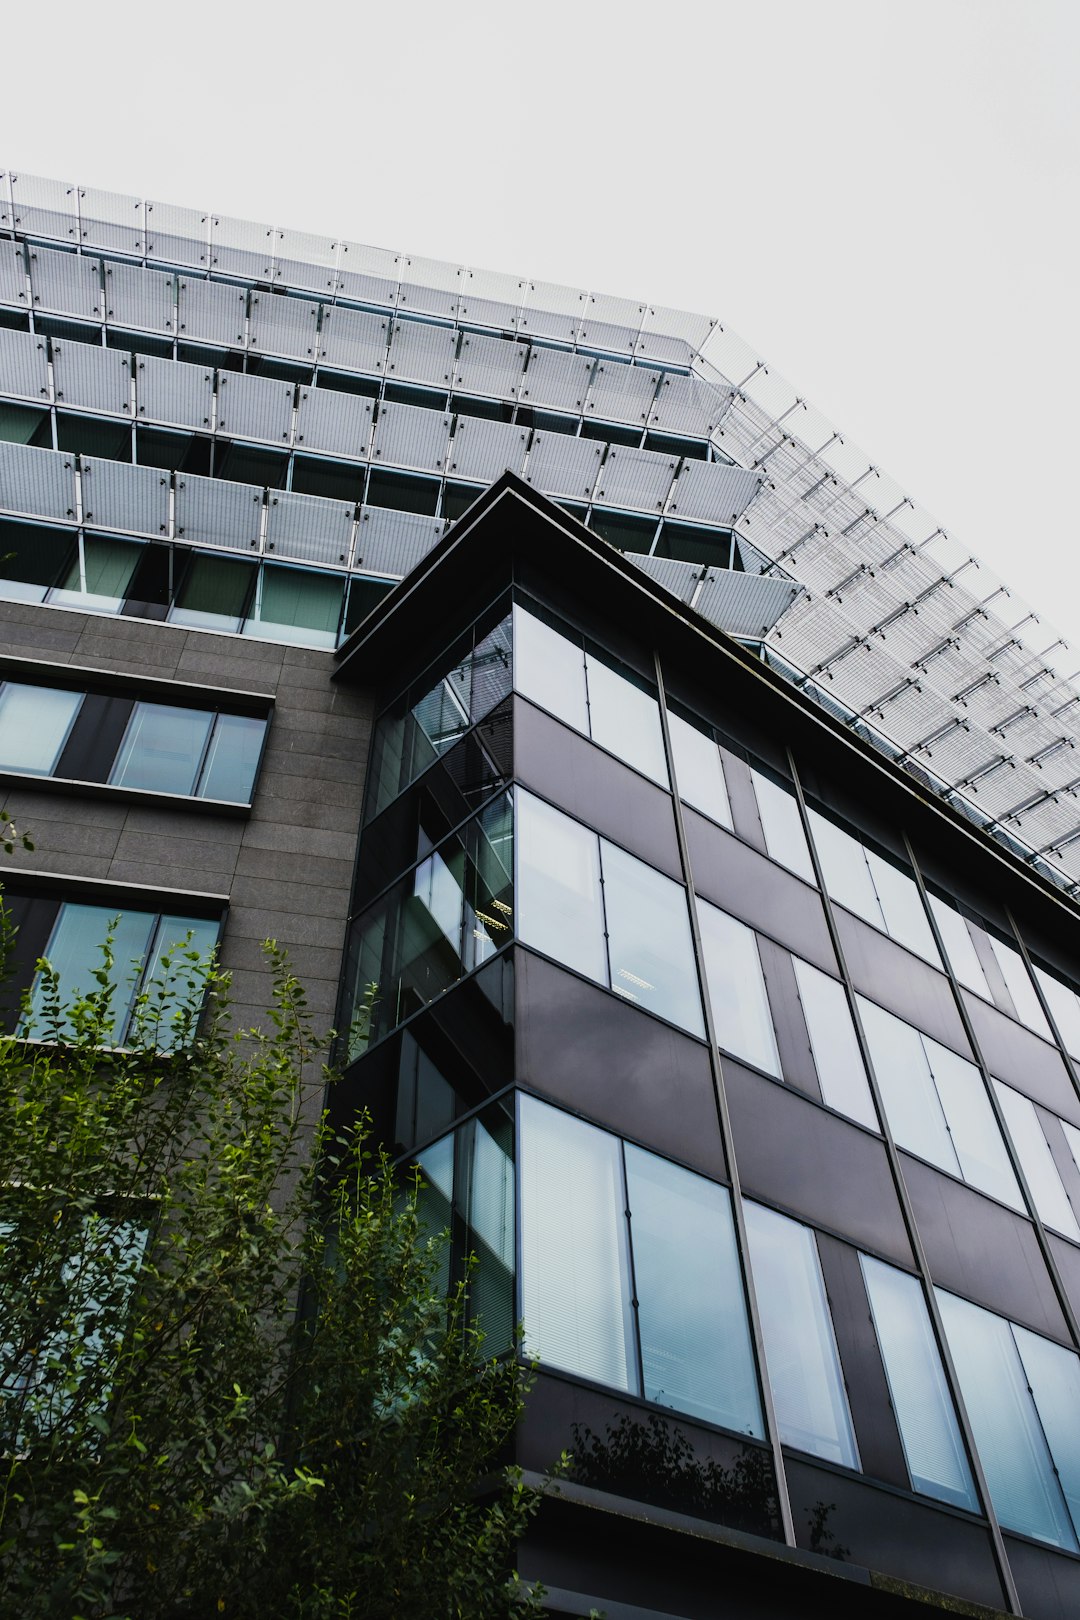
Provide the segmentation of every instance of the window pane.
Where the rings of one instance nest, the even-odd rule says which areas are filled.
[[[96,536],[86,536],[82,542],[82,558],[76,557],[60,587],[51,593],[49,599],[51,603],[79,607],[86,610],[118,613],[123,605],[132,576],[143,549],[142,544]]]
[[[912,877],[872,851],[866,851],[866,858],[877,893],[887,932],[889,936],[936,966],[940,964],[940,958],[917,885]]]
[[[237,559],[197,555],[192,558],[179,588],[176,602],[169,615],[170,622],[191,627],[233,632],[240,630],[255,574],[254,564]]]
[[[226,802],[250,803],[268,721],[259,717],[218,714],[198,788],[199,797]]]
[[[858,1005],[889,1125],[898,1144],[959,1177],[960,1170],[919,1031],[860,996]]]
[[[949,961],[958,982],[989,1001],[993,999],[966,922],[960,913],[945,901],[930,893],[929,903],[943,941]]]
[[[585,735],[589,734],[583,648],[575,644],[516,603],[513,610],[514,662],[514,683],[517,691]]]
[[[337,629],[341,611],[344,581],[342,576],[264,565],[255,611],[244,625],[244,634],[287,643],[314,647],[333,648],[336,644]]]
[[[880,929],[884,929],[884,921],[861,843],[812,809],[808,813],[813,836],[824,877],[827,891],[831,898]]]
[[[811,1230],[764,1207],[748,1202],[745,1207],[751,1262],[760,1310],[766,1360],[783,1442],[853,1469],[859,1466],[815,1241]]]
[[[110,977],[115,990],[112,1002],[113,1043],[120,1044],[138,984],[157,916],[132,910],[118,915],[107,907],[65,903],[60,910],[45,955],[58,975],[60,1002],[67,1005],[102,988],[95,976],[103,967],[102,947],[112,927],[112,952],[114,963]],[[35,980],[31,1002],[34,1036],[40,1038],[47,1033],[41,1022],[45,1009],[44,989],[40,975]],[[56,1027],[62,1035],[75,1032],[70,1018],[62,1018]]]
[[[650,1400],[756,1437],[763,1437],[761,1409],[728,1190],[652,1154],[626,1144],[625,1157],[645,1395]]]
[[[1034,971],[1048,1003],[1066,1050],[1075,1057],[1080,1057],[1080,999],[1073,990],[1054,976],[1035,965]]]
[[[1034,1105],[1030,1100],[995,1079],[993,1084],[1040,1218],[1049,1226],[1080,1243],[1080,1229],[1058,1172]]]
[[[817,884],[797,803],[793,794],[757,770],[751,769],[759,815],[768,851],[771,857],[810,883]]]
[[[680,798],[730,830],[733,825],[720,752],[712,738],[669,710],[668,723]]]
[[[1048,1039],[1052,1037],[1035,990],[1022,957],[1015,948],[988,934],[989,943],[1000,968],[1016,1010],[1016,1016],[1030,1029]]]
[[[823,1098],[828,1105],[876,1131],[879,1127],[844,987],[824,973],[797,958],[792,958],[793,964]]]
[[[978,1504],[960,1431],[922,1291],[916,1278],[860,1253],[861,1266],[911,1479],[914,1490],[977,1512]]]
[[[613,845],[601,839],[601,854],[611,985],[618,993],[697,1035],[705,1034],[685,894],[682,886]]]
[[[520,789],[517,796],[518,848],[519,934],[523,941],[599,983],[607,984],[603,915],[600,886],[599,841],[594,833]]]
[[[663,786],[669,786],[658,705],[655,697],[590,653],[586,653],[586,665],[591,735],[593,740]]]
[[[780,1076],[780,1066],[755,936],[749,928],[699,897],[698,911],[707,980],[718,1045],[775,1076]]]
[[[619,1389],[639,1393],[633,1338],[623,1192],[618,1139],[524,1095],[519,1098],[521,1131],[522,1253],[522,1311],[528,1352],[547,1364]]]
[[[114,785],[159,792],[189,795],[193,792],[213,718],[209,712],[142,702],[137,702],[109,780]]]
[[[219,939],[220,921],[165,914],[160,919],[143,982],[145,1007],[137,1007],[131,1028],[125,1031],[125,1037],[134,1030],[137,1021],[139,1037],[162,1050],[173,1050],[180,1033],[175,1025],[176,1014],[202,998],[206,967]]]
[[[1080,1528],[1080,1425],[1076,1421],[1080,1409],[1080,1361],[1074,1353],[1014,1323],[1012,1331],[1073,1522],[1074,1529]]]
[[[50,688],[6,682],[0,688],[0,769],[18,771],[49,776],[54,770],[82,699],[82,694]]]
[[[468,1250],[476,1261],[469,1275],[469,1319],[485,1333],[484,1352],[489,1357],[511,1347],[515,1322],[515,1183],[510,1122],[505,1122],[505,1142],[498,1140],[479,1118],[462,1127],[464,1142],[462,1156],[468,1182],[464,1200]]]
[[[1003,1526],[1075,1551],[1078,1546],[1010,1328],[1006,1320],[940,1289],[937,1294],[947,1337],[993,1504]]]
[[[1019,1211],[1024,1209],[1022,1197],[980,1073],[976,1066],[924,1035],[923,1041],[963,1177],[968,1182]]]

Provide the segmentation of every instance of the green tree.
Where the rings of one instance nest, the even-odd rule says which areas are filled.
[[[358,1129],[332,1136],[319,1120],[325,1043],[314,1036],[302,989],[281,954],[273,953],[276,995],[263,1032],[227,1033],[226,979],[182,949],[141,1000],[128,1047],[110,1050],[114,980],[123,975],[106,944],[92,994],[64,1007],[56,974],[40,963],[35,1028],[0,1044],[0,1612],[52,1620],[202,1620],[214,1616],[328,1620],[542,1613],[539,1601],[512,1574],[513,1550],[536,1500],[501,1462],[529,1377],[515,1356],[484,1359],[481,1338],[466,1322],[464,1293],[439,1295],[441,1240],[425,1237],[414,1183],[403,1185]]]

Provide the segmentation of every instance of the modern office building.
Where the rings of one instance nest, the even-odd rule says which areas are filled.
[[[381,1138],[425,1172],[431,1224],[451,1229],[450,1275],[476,1254],[470,1306],[497,1350],[522,1319],[538,1371],[516,1456],[539,1479],[565,1446],[575,1462],[518,1551],[521,1573],[548,1586],[551,1613],[621,1619],[1002,1612],[1062,1620],[1080,1608],[1080,829],[1077,692],[1036,619],[714,321],[7,173],[0,182],[0,761],[7,804],[38,844],[8,872],[25,989],[43,953],[76,985],[110,916],[149,979],[164,945],[187,931],[220,949],[248,1023],[267,1002],[260,941],[275,936],[343,1036],[335,1110],[371,1109]],[[379,990],[371,1029],[354,1018],[370,983]]]

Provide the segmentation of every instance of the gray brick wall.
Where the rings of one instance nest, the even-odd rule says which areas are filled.
[[[232,972],[236,1019],[243,1026],[260,1023],[268,1003],[270,980],[260,942],[272,937],[287,949],[320,1023],[333,1019],[360,812],[372,706],[361,692],[332,684],[333,655],[130,619],[100,617],[35,605],[0,602],[0,651],[11,655],[210,687],[272,693],[276,701],[251,815],[245,819],[210,815],[176,801],[161,807],[40,789],[12,789],[3,800],[19,825],[32,833],[37,849],[0,860],[6,879],[34,871],[230,895],[230,907],[222,944],[222,964]]]

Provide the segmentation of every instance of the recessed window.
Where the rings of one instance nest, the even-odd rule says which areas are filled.
[[[82,695],[78,693],[5,681],[0,688],[0,769],[47,776],[52,774],[82,701]]]

